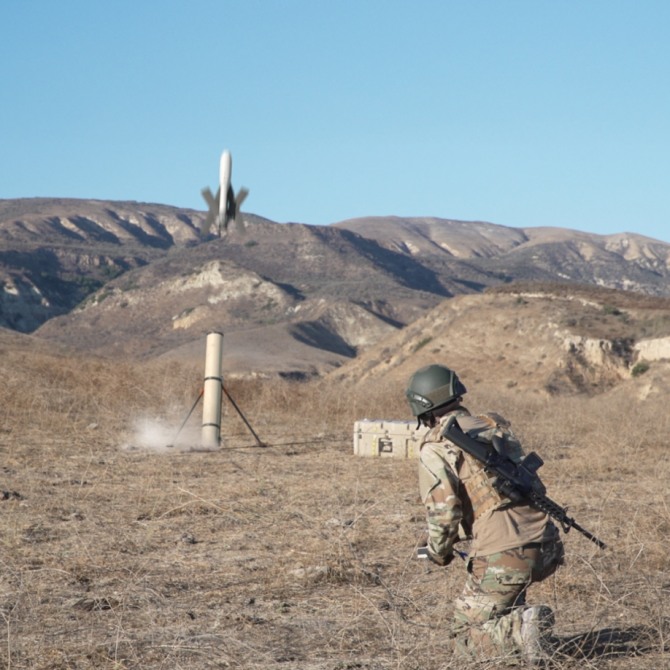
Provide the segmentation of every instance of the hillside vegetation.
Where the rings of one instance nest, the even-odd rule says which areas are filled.
[[[226,333],[227,370],[236,375],[265,375],[309,378],[319,376],[345,364],[449,299],[519,282],[556,282],[624,290],[635,295],[668,296],[670,244],[631,233],[599,235],[559,228],[513,228],[485,222],[466,222],[435,218],[368,217],[326,226],[279,224],[245,212],[242,225],[217,238],[198,234],[204,213],[148,203],[60,199],[0,200],[0,325],[101,356],[152,359],[168,356],[181,361],[193,360],[204,334],[213,330]]]

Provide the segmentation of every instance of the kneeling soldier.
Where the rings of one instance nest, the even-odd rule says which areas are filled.
[[[563,547],[558,530],[546,514],[524,502],[513,502],[494,487],[495,478],[482,464],[441,434],[446,424],[455,419],[464,433],[480,441],[492,443],[514,462],[522,461],[523,452],[507,421],[497,414],[490,413],[473,416],[461,403],[466,389],[454,371],[442,365],[435,364],[419,369],[410,379],[406,394],[411,410],[421,424],[430,428],[422,443],[419,462],[420,493],[427,512],[428,540],[425,552],[428,558],[439,565],[446,566],[453,560],[456,542],[466,538],[471,540],[465,585],[455,604],[453,632],[455,654],[472,658],[489,658],[504,655],[518,655],[533,663],[541,663],[550,656],[553,613],[548,606],[526,606],[526,592],[530,584],[548,578],[563,562]]]

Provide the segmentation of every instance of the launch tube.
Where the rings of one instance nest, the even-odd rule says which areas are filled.
[[[223,380],[222,375],[222,360],[223,334],[218,332],[212,332],[207,335],[206,342],[205,371],[203,390],[203,407],[202,440],[203,447],[219,447],[221,440],[220,436],[221,428],[221,397]]]

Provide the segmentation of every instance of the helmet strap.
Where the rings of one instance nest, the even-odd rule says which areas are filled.
[[[431,411],[429,411],[424,413],[417,416],[418,423],[417,424],[417,429],[422,426],[433,428],[437,422],[434,413]]]

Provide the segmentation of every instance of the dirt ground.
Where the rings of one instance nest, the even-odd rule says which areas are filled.
[[[352,422],[365,417],[408,418],[397,389],[326,389],[316,386],[251,382],[230,389],[266,447],[260,447],[229,405],[223,418],[223,448],[212,452],[188,451],[184,444],[166,448],[167,437],[150,444],[133,425],[140,414],[175,431],[194,398],[196,376],[176,368],[146,369],[3,352],[0,530],[0,661],[6,669],[275,668],[279,670],[433,670],[470,667],[450,657],[449,634],[452,605],[465,577],[464,563],[454,562],[445,570],[414,558],[426,524],[418,496],[415,461],[361,458],[352,453]],[[529,602],[549,604],[555,611],[560,646],[555,668],[670,668],[670,575],[666,551],[670,522],[667,483],[670,472],[665,447],[669,419],[663,398],[632,406],[626,395],[595,398],[530,398],[472,391],[470,409],[499,409],[511,419],[526,448],[542,454],[548,494],[609,545],[604,552],[573,530],[564,536],[568,564],[546,583],[531,587]],[[471,667],[488,669],[506,667],[509,659],[493,659]],[[198,421],[197,412],[187,425],[187,434]]]

